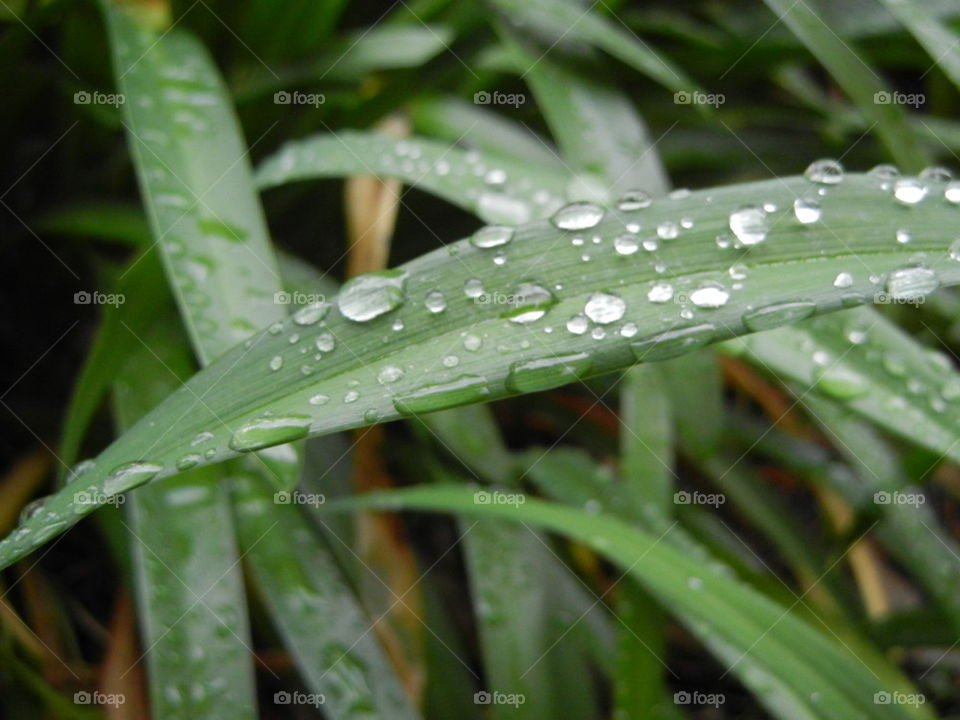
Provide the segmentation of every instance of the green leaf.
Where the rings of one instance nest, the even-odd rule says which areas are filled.
[[[545,217],[554,211],[565,199],[565,186],[562,177],[547,169],[540,169],[506,155],[469,151],[425,138],[396,139],[373,132],[346,131],[291,142],[262,163],[257,172],[258,186],[268,188],[298,180],[366,174],[382,177],[396,177],[471,211],[488,222],[514,225]]]
[[[494,4],[517,25],[529,28],[529,34],[545,36],[545,46],[550,46],[568,36],[603,50],[672,91],[697,91],[695,83],[679,68],[663,54],[653,49],[623,24],[618,25],[596,13],[593,7],[585,7],[574,0],[492,0]]]
[[[241,571],[237,560],[233,524],[225,478],[229,465],[193,469],[162,484],[153,485],[129,496],[128,529],[143,641],[143,658],[147,660],[151,707],[155,716],[169,718],[256,718],[256,701],[253,684],[252,650]],[[114,396],[121,430],[131,425],[183,381],[194,369],[184,337],[163,324],[157,325],[128,353],[116,380]]]
[[[960,37],[945,24],[940,19],[926,4],[913,0],[882,0],[883,4],[899,21],[903,23],[928,53],[936,66],[940,68],[959,89],[960,87]]]
[[[870,307],[814,319],[788,328],[782,328],[733,341],[723,346],[724,350],[740,355],[782,378],[801,383],[804,389],[801,398],[811,390],[838,401],[886,430],[956,461],[960,458],[960,447],[955,441],[960,431],[960,417],[954,408],[960,393],[960,377],[946,356],[923,346]]]
[[[876,73],[856,51],[827,25],[817,12],[805,3],[791,0],[764,0],[769,7],[807,47],[814,56],[822,63],[852,100],[864,117],[876,126],[877,135],[890,155],[899,165],[910,170],[919,170],[925,155],[917,141],[917,137],[907,123],[902,107],[897,104],[878,102],[878,95],[888,92]]]
[[[579,377],[682,354],[706,343],[792,321],[809,313],[830,311],[874,297],[875,287],[869,277],[888,278],[897,297],[960,281],[960,265],[946,255],[957,209],[934,194],[918,207],[902,207],[875,176],[850,175],[822,198],[822,221],[805,226],[795,220],[790,209],[794,198],[816,193],[816,185],[800,177],[684,194],[627,214],[611,210],[589,233],[590,247],[571,242],[578,234],[546,222],[519,227],[504,248],[479,248],[463,240],[387,273],[363,277],[346,286],[325,318],[305,317],[272,325],[223,355],[107,450],[80,483],[110,496],[173,473],[193,439],[203,432],[202,463],[219,462],[240,452],[379,421],[561,385]],[[48,513],[33,518],[0,544],[0,565],[5,565],[46,541],[94,507],[77,508],[66,494],[51,500]],[[748,203],[766,203],[777,208],[768,213],[769,238],[741,253],[716,246],[715,238],[727,230],[730,215]],[[613,242],[635,218],[647,239],[664,223],[680,223],[684,217],[696,220],[656,252],[617,253]],[[591,324],[586,318],[566,324],[588,310],[607,304],[610,293],[624,300],[624,318],[582,333],[576,331]],[[702,289],[708,301],[724,294],[708,283],[723,283],[731,298],[718,308],[697,307],[689,298]],[[672,284],[674,303],[649,302],[648,292],[663,281]],[[909,216],[915,239],[907,248],[890,235]],[[745,265],[748,279],[735,289],[730,284],[730,264]],[[422,304],[432,292],[444,295],[446,310],[433,313]],[[902,270],[921,252],[929,257],[929,269]],[[854,272],[850,287],[834,286],[840,270]],[[486,292],[480,303],[463,294],[480,284]],[[166,427],[176,421],[176,429],[158,438],[151,425]],[[503,250],[504,264],[492,261]]]
[[[847,720],[852,717],[887,718],[933,717],[926,707],[876,703],[874,694],[893,690],[911,692],[905,680],[892,669],[877,678],[852,651],[828,638],[784,608],[663,541],[609,515],[597,515],[532,499],[518,505],[476,504],[470,491],[455,487],[421,487],[366,496],[339,504],[338,508],[373,508],[455,512],[479,518],[493,518],[530,524],[578,540],[615,563],[642,584],[679,618],[729,666],[771,712],[781,717]],[[859,648],[858,652],[868,656],[872,652]]]

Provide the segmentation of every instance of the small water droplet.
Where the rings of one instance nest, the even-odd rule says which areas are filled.
[[[273,356],[269,362],[269,366],[272,371],[276,371],[281,369],[283,365],[283,357],[279,355]]]
[[[510,366],[506,382],[508,389],[518,393],[539,391],[559,386],[588,374],[591,364],[590,355],[581,352],[573,354],[516,362]]]
[[[641,190],[629,190],[622,195],[617,202],[617,209],[626,212],[631,212],[649,207],[652,203],[650,196],[645,192]]]
[[[293,415],[278,417],[267,417],[252,421],[240,427],[232,436],[229,444],[232,449],[241,452],[254,450],[299,439],[308,435],[311,420],[309,416]]]
[[[336,343],[335,337],[330,332],[324,332],[317,336],[314,343],[317,350],[321,352],[331,352],[335,349]]]
[[[384,385],[393,383],[402,378],[405,374],[402,368],[395,365],[387,365],[380,369],[377,378],[379,383]]]
[[[309,398],[308,402],[312,405],[320,406],[326,404],[330,400],[329,396],[322,394],[315,394]]]
[[[801,198],[797,198],[793,203],[794,214],[799,223],[806,225],[814,223],[820,220],[822,216],[822,209],[819,201]]]
[[[588,328],[588,319],[583,315],[576,315],[566,322],[566,327],[569,332],[576,335],[580,335],[586,332]]]
[[[928,189],[926,184],[915,178],[903,178],[896,181],[894,189],[894,196],[896,200],[905,205],[911,206],[921,202],[928,195]]]
[[[913,300],[922,298],[939,287],[939,279],[934,271],[924,266],[902,267],[888,274],[886,285],[886,291],[896,300]]]
[[[678,238],[680,228],[676,222],[667,220],[669,221],[664,221],[659,224],[656,229],[657,235],[660,239],[667,240]]]
[[[947,184],[944,190],[944,197],[946,201],[952,204],[960,204],[960,181],[953,180]]]
[[[492,225],[481,228],[471,236],[470,241],[475,247],[485,249],[504,245],[508,243],[512,240],[515,231],[512,227],[501,225]]]
[[[325,317],[331,306],[328,302],[315,302],[298,309],[293,316],[293,322],[298,325],[305,326],[315,324]]]
[[[697,307],[708,309],[713,309],[721,307],[726,304],[730,297],[729,293],[722,284],[708,281],[689,294],[690,300]]]
[[[626,233],[618,235],[614,240],[614,246],[615,250],[619,255],[626,256],[634,254],[639,249],[640,245],[638,237],[633,234]]]
[[[427,293],[424,303],[425,307],[432,313],[435,314],[443,312],[447,307],[446,299],[443,293],[438,290],[433,290]]]
[[[406,272],[401,270],[386,270],[357,276],[345,283],[337,299],[338,308],[345,317],[356,322],[366,322],[398,308],[404,301],[404,290],[406,279]]]
[[[650,302],[657,303],[665,303],[670,301],[673,297],[674,292],[673,287],[670,283],[662,282],[656,282],[647,293],[647,297]]]
[[[896,241],[901,244],[907,244],[911,241],[912,237],[909,231],[902,229],[898,229],[895,234]]]
[[[849,288],[854,282],[852,275],[848,272],[839,272],[835,278],[833,284],[834,287],[842,289]]]

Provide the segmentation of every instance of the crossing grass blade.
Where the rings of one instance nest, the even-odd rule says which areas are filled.
[[[877,653],[858,646],[855,653],[794,616],[785,608],[745,587],[725,573],[718,573],[659,538],[608,515],[598,515],[530,498],[520,505],[477,504],[470,491],[457,487],[434,486],[369,495],[338,504],[337,509],[399,509],[454,512],[476,518],[486,517],[530,524],[582,542],[624,570],[642,584],[676,615],[738,675],[770,712],[782,718],[841,719],[860,716],[875,718],[910,718],[933,717],[925,707],[875,703],[875,694],[892,691],[911,692],[906,680],[889,666],[876,673]]]

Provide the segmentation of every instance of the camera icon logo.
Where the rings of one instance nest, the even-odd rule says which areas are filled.
[[[489,105],[491,102],[491,94],[486,91],[480,91],[474,94],[474,103],[476,104]]]
[[[291,493],[287,491],[279,491],[274,494],[274,504],[287,505],[291,504]]]
[[[77,91],[74,95],[74,103],[80,105],[87,105],[91,104],[92,100],[92,96],[90,92],[83,90]]]
[[[884,491],[879,491],[874,494],[874,500],[875,504],[882,505],[890,505],[892,496],[890,492]]]
[[[74,694],[73,699],[74,703],[80,705],[88,705],[92,703],[92,696],[90,692],[86,691],[79,691]]]
[[[674,495],[674,503],[678,505],[687,505],[691,503],[691,494],[687,491],[683,490],[681,491],[677,491]]]
[[[491,493],[483,490],[479,490],[474,493],[474,503],[480,505],[487,505],[491,503]]]
[[[474,703],[478,705],[488,705],[492,703],[492,694],[486,691],[479,691],[474,694]]]
[[[874,94],[874,104],[887,105],[891,104],[893,97],[889,91],[879,91]]]
[[[92,300],[92,295],[87,291],[79,291],[74,294],[74,303],[84,305],[91,304]]]
[[[291,104],[292,100],[292,96],[290,92],[286,91],[277,91],[274,95],[274,104],[287,105]]]
[[[274,303],[280,305],[288,305],[292,303],[292,298],[290,293],[285,291],[278,291],[274,293]]]
[[[292,701],[292,697],[290,693],[286,691],[279,691],[274,694],[274,704],[279,705],[289,705]]]
[[[693,100],[693,96],[691,92],[687,91],[679,91],[674,94],[674,103],[681,105],[687,105],[691,104]]]
[[[686,705],[691,704],[692,698],[691,694],[687,691],[679,691],[674,694],[673,699],[675,704],[680,705]]]

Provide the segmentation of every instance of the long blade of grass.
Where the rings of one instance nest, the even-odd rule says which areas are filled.
[[[520,507],[476,504],[470,492],[458,487],[421,487],[348,501],[338,507],[351,508],[380,508],[454,512],[474,517],[493,517],[536,525],[582,542],[626,570],[678,616],[731,667],[773,714],[785,718],[845,719],[852,717],[888,718],[933,717],[925,707],[875,703],[876,694],[890,691],[911,692],[904,678],[891,669],[878,676],[864,668],[863,661],[783,608],[722,573],[718,573],[658,538],[609,515],[598,515],[529,498]]]
[[[940,68],[955,85],[960,89],[960,37],[952,30],[924,3],[913,0],[882,0],[883,4],[899,21],[903,23],[929,55],[935,65]]]
[[[384,134],[356,131],[346,131],[292,142],[262,163],[257,172],[258,186],[268,188],[298,180],[366,174],[387,178],[399,178],[473,212],[488,222],[514,225],[545,217],[554,211],[565,199],[565,187],[562,176],[546,169],[540,169],[508,156],[466,150],[425,138],[394,139]]]
[[[837,270],[869,259],[870,273],[897,297],[914,297],[940,285],[960,283],[960,265],[948,257],[956,208],[934,196],[917,208],[902,207],[875,176],[850,175],[822,198],[821,221],[810,225],[796,222],[790,209],[794,200],[817,190],[806,178],[791,178],[699,192],[659,201],[633,214],[587,210],[602,216],[589,233],[600,240],[584,262],[585,249],[571,241],[580,235],[547,222],[518,227],[505,249],[479,247],[463,240],[382,275],[368,276],[342,290],[333,308],[319,307],[291,321],[275,323],[222,356],[104,452],[80,483],[110,497],[156,478],[173,475],[190,442],[203,432],[202,463],[218,462],[239,453],[345,428],[551,387],[642,361],[669,359],[710,342],[795,321],[805,315],[833,310],[874,297],[875,285],[865,273],[836,285]],[[77,508],[67,494],[50,499],[48,511],[29,520],[0,544],[0,565],[7,565],[95,508]],[[764,243],[750,247],[735,264],[750,278],[735,290],[728,286],[732,254],[715,243],[746,204],[759,202],[778,209],[750,211],[770,225]],[[622,255],[614,246],[634,217],[647,238],[678,233],[655,251]],[[909,212],[916,238],[907,248],[889,236]],[[429,292],[443,297],[446,311],[432,312],[423,305]],[[652,302],[667,282],[674,295],[674,303]],[[176,419],[177,428],[158,439],[151,423],[167,428]],[[926,267],[908,266],[921,251],[930,259]],[[453,352],[459,360],[453,368],[435,361]],[[611,302],[619,322],[597,311]],[[315,351],[317,340],[332,351]],[[586,312],[601,320],[592,327]]]
[[[850,97],[861,113],[875,125],[877,135],[892,158],[900,165],[909,170],[916,171],[925,156],[915,134],[906,122],[906,117],[902,107],[893,103],[878,102],[878,98],[888,91],[873,68],[806,3],[789,0],[764,0],[769,7],[791,30],[826,68]]]

